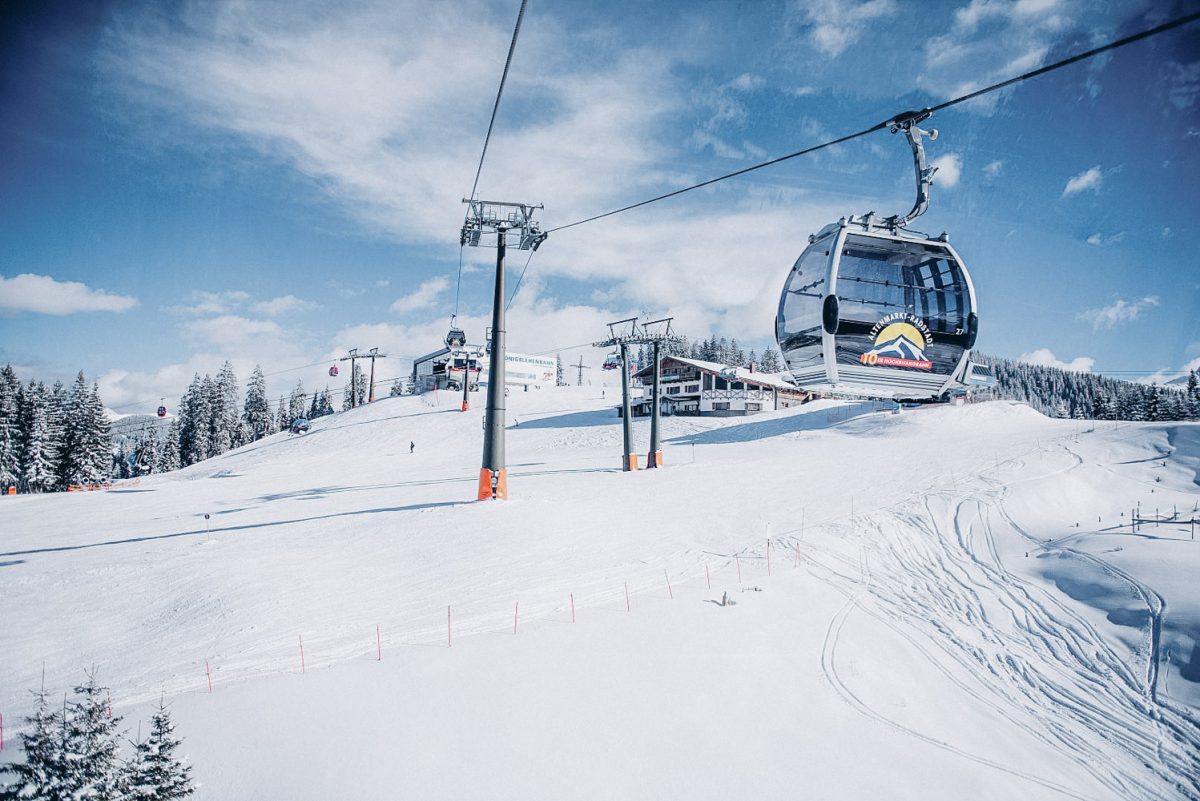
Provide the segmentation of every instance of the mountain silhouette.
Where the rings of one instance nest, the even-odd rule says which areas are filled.
[[[924,360],[923,351],[915,346],[911,341],[902,335],[900,335],[889,341],[878,345],[870,351],[878,356],[918,360]]]

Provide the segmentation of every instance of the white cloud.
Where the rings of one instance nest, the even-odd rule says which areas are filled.
[[[1104,179],[1099,164],[1086,170],[1069,179],[1062,193],[1063,198],[1088,190],[1098,192],[1102,185]]]
[[[954,187],[959,181],[962,170],[962,160],[959,154],[951,152],[941,156],[931,162],[931,166],[936,167],[937,171],[933,182],[938,186],[944,188]]]
[[[479,75],[495,75],[503,65],[512,21],[490,4],[469,1],[451,6],[385,3],[358,5],[335,14],[315,13],[305,4],[228,3],[184,26],[162,26],[157,14],[128,14],[107,42],[104,62],[125,79],[120,86],[163,119],[183,122],[173,139],[204,147],[231,140],[248,145],[310,178],[360,223],[411,243],[439,241],[462,221],[462,205],[444,199],[461,197],[471,188],[481,133],[487,126],[490,103],[479,103]],[[510,73],[505,96],[506,107],[527,103],[543,112],[509,117],[494,132],[479,189],[482,196],[501,186],[506,196],[538,201],[555,198],[554,212],[572,218],[658,182],[649,171],[663,153],[656,141],[657,123],[685,102],[662,48],[626,49],[614,54],[601,36],[564,50],[562,26],[549,15],[523,33],[518,57],[525,66]],[[528,170],[530,153],[537,153],[538,169]]]
[[[187,322],[181,328],[184,334],[199,340],[221,352],[253,352],[263,340],[283,339],[283,330],[277,322],[266,320],[256,320],[234,315],[222,315],[217,317]]]
[[[924,70],[916,77],[917,86],[943,99],[961,95],[1040,66],[1064,29],[1070,24],[1069,0],[972,0],[966,5],[956,10],[951,24],[943,35],[931,37],[924,42]],[[968,102],[967,107],[986,114],[992,113],[1002,98],[1014,89],[1008,89]]]
[[[747,92],[759,90],[766,86],[766,79],[760,76],[747,73],[742,74],[728,83],[729,87],[738,91]]]
[[[448,279],[442,276],[438,276],[422,282],[415,291],[394,301],[390,308],[392,312],[406,313],[430,307],[445,290],[449,287],[450,283]]]
[[[256,302],[249,307],[252,311],[269,316],[276,316],[288,313],[316,309],[318,304],[298,298],[293,295],[289,294],[264,301]]]
[[[1051,367],[1077,372],[1091,372],[1095,359],[1091,357],[1079,356],[1067,362],[1058,359],[1049,348],[1040,348],[1033,351],[1021,354],[1018,360],[1026,363]]]
[[[199,315],[214,315],[229,314],[245,305],[251,297],[248,293],[238,290],[228,290],[215,292],[201,291],[194,291],[189,294],[187,300],[180,306],[170,307],[170,311]]]
[[[137,298],[109,293],[101,289],[93,289],[80,282],[59,281],[49,276],[26,273],[9,278],[0,275],[0,314],[11,314],[19,312],[29,312],[52,315],[63,315],[91,311],[122,312],[138,304]]]
[[[1086,242],[1091,245],[1096,246],[1105,246],[1119,243],[1125,239],[1127,235],[1125,231],[1121,231],[1110,235],[1105,235],[1098,232],[1091,235],[1087,238]]]
[[[1130,301],[1119,299],[1107,306],[1101,308],[1085,310],[1077,315],[1077,319],[1090,322],[1096,331],[1102,328],[1110,329],[1121,322],[1138,319],[1144,312],[1160,305],[1160,299],[1156,296],[1147,296],[1137,300]]]
[[[990,178],[994,178],[1000,174],[1003,168],[1004,164],[1002,160],[993,160],[983,167],[983,171],[986,176]]]
[[[801,98],[817,94],[818,90],[816,87],[805,85],[786,90],[787,93],[797,98]]]
[[[868,23],[895,14],[898,5],[892,0],[867,0],[858,4],[850,0],[817,0],[806,3],[799,9],[811,27],[809,35],[812,43],[820,52],[836,58],[852,45],[862,34]]]

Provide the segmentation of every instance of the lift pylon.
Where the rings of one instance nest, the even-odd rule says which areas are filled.
[[[497,260],[493,312],[489,351],[489,379],[484,426],[483,456],[477,495],[477,500],[502,500],[507,498],[505,455],[505,348],[506,342],[505,319],[505,255],[509,237],[516,237],[515,244],[519,250],[537,249],[547,236],[533,217],[535,211],[542,209],[542,205],[463,199],[469,208],[460,235],[460,245],[475,247],[482,246],[485,235],[496,234]]]
[[[651,439],[646,468],[662,467],[663,461],[659,440],[660,384],[660,346],[664,343],[682,343],[683,339],[671,331],[672,318],[664,318],[639,325],[637,317],[616,321],[608,324],[610,336],[607,340],[593,343],[593,347],[602,348],[618,347],[620,351],[622,378],[623,449],[622,456],[622,471],[633,471],[638,469],[638,459],[634,449],[629,391],[630,377],[628,354],[629,345],[653,345],[654,373],[652,402]]]

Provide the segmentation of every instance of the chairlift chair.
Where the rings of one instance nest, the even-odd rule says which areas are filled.
[[[602,365],[602,370],[613,370],[618,369],[621,365],[621,360],[618,352],[611,352],[606,358]]]

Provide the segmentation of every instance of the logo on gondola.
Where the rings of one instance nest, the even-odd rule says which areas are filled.
[[[874,366],[899,367],[932,370],[932,364],[925,356],[924,350],[933,340],[926,323],[909,313],[894,313],[884,317],[873,326],[870,333],[874,340],[874,346],[860,356],[860,362],[865,365]]]

